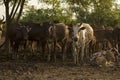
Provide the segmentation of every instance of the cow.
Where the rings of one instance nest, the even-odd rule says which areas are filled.
[[[2,25],[4,22],[4,15],[2,19],[0,19],[0,25]],[[2,26],[0,26],[0,27],[1,27]]]
[[[23,42],[27,40],[28,38],[28,30],[29,32],[28,28],[27,28],[23,25],[19,23],[15,22],[13,24],[12,22],[8,28],[8,37],[10,41],[11,49],[12,47],[12,52],[14,53],[15,57],[14,57],[16,60],[17,56],[18,50],[21,42],[23,41]]]
[[[114,44],[113,40],[114,42],[113,38],[112,34],[113,36],[112,31],[113,30],[97,30],[93,32],[95,33],[94,34],[96,38],[96,42],[94,46],[94,53],[96,51],[103,50],[114,47],[114,45],[113,42]]]
[[[3,30],[2,25],[4,22],[3,23],[4,17],[4,15],[2,19],[0,19],[0,38],[1,40]]]
[[[105,30],[105,26],[103,25],[91,24],[90,25],[93,29],[94,31],[101,30]]]
[[[88,24],[86,23],[78,23],[74,26],[73,27],[73,49],[74,63],[77,64],[79,63],[79,55],[80,57],[80,64],[82,65],[84,63],[85,59],[85,49],[87,49],[87,46],[88,48],[90,42],[93,41],[94,43],[95,40],[93,28]],[[89,55],[86,51],[86,56]]]
[[[91,66],[92,65],[101,66],[105,66],[109,65],[109,62],[111,65],[111,61],[113,63],[117,61],[118,61],[118,57],[120,57],[120,54],[116,48],[109,48],[111,49],[104,50],[98,51],[100,52],[96,52],[91,56],[90,61]]]
[[[120,27],[115,27],[112,33],[113,33],[114,45],[118,50],[120,53]]]
[[[59,22],[58,22],[51,24],[51,26],[49,28],[49,38],[48,42],[49,46],[49,50],[48,61],[52,60],[51,59],[51,56],[53,52],[54,58],[55,63],[56,61],[56,47],[59,47],[57,48],[62,49],[62,54],[63,54],[62,58],[63,62],[65,60],[65,56],[67,44],[69,36],[69,31],[68,26],[63,23]],[[61,42],[61,46],[60,44]]]
[[[33,47],[34,43],[37,43],[38,50],[39,49],[41,45],[41,49],[44,57],[45,55],[45,51],[47,50],[45,50],[47,45],[47,41],[49,37],[48,36],[49,32],[48,31],[49,26],[50,28],[50,23],[48,22],[43,22],[42,24],[31,22],[20,22],[27,27],[31,28],[30,29],[30,31],[28,33],[28,41],[27,42],[31,43],[28,45],[30,45],[32,49],[31,49],[33,53],[34,49]]]

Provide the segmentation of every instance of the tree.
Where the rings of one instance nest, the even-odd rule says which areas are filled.
[[[70,11],[68,7],[67,8],[63,8],[67,6],[69,5],[67,4],[66,0],[39,0],[40,2],[45,3],[49,6],[52,6],[51,11],[52,9],[51,14],[52,14],[51,17],[52,20],[57,19],[61,19],[63,21],[68,22],[72,20],[70,20],[71,18],[73,13]],[[62,16],[63,16],[63,17],[62,18]],[[68,19],[68,17],[69,17],[69,18]],[[66,19],[63,19],[64,18]],[[67,19],[69,20],[66,20]]]
[[[64,22],[68,23],[71,22],[72,18],[72,13],[67,9],[62,7],[58,7],[52,8],[54,7],[50,8],[47,8],[47,5],[46,8],[42,8],[42,7],[39,9],[35,9],[35,7],[33,6],[28,6],[27,10],[26,11],[23,16],[22,21],[24,21],[35,22],[40,23],[48,21],[56,20],[56,19],[61,21]]]
[[[67,0],[67,1],[69,5],[71,10],[76,13],[77,21],[80,22],[85,22],[90,23],[103,25],[108,26],[114,26],[118,25],[118,24],[120,20],[119,16],[120,7],[115,7],[116,5],[119,6],[114,2],[117,0]]]
[[[18,12],[18,14],[15,21],[18,22],[19,20],[24,6],[25,0],[2,0],[4,1],[0,1],[4,4],[5,8],[5,11],[6,15],[5,13],[6,17],[6,33],[5,42],[0,46],[2,47],[5,43],[5,49],[10,49],[9,48],[8,46],[9,44],[9,40],[8,33],[9,35],[8,31],[9,33],[9,27],[12,22],[14,19],[17,12]],[[10,11],[11,6],[12,8]],[[9,50],[5,50],[7,51]],[[11,4],[11,5],[10,6],[10,4]]]

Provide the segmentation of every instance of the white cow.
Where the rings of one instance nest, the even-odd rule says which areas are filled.
[[[77,64],[79,63],[79,57],[80,55],[80,60],[81,64],[83,64],[85,57],[84,59],[85,55],[84,57],[85,54],[85,50],[86,48],[89,44],[89,43],[95,39],[94,36],[94,32],[92,28],[89,24],[85,23],[80,23],[82,24],[78,23],[77,25],[73,26],[73,49],[74,63]]]
[[[103,50],[96,52],[91,56],[90,61],[91,66],[92,65],[103,66],[108,66],[112,64],[110,63],[113,63],[117,61],[118,61],[118,59],[120,56],[120,54],[116,48],[112,48],[108,50]]]
[[[2,26],[4,18],[4,17],[3,15],[3,19],[0,19],[0,41],[1,39],[2,33],[3,27],[2,29],[3,24]]]

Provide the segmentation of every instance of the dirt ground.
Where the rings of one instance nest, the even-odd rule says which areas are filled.
[[[19,60],[12,60],[11,57],[12,54],[4,54],[1,50],[0,53],[0,80],[120,80],[120,62],[114,67],[105,67],[99,68],[101,67],[95,67],[88,65],[81,66],[79,65],[75,65],[71,62],[73,61],[69,61],[62,63],[61,61],[57,61],[57,63],[52,63],[54,62],[49,63],[46,61],[42,60],[39,54],[35,54],[35,56],[30,56],[25,53],[27,57],[24,61],[23,54],[21,54],[20,55]]]
[[[89,65],[85,65],[81,67],[82,66],[77,65],[73,65],[73,63],[68,61],[63,64],[61,61],[57,61],[57,63],[52,63],[54,62],[49,63],[45,61],[43,61],[37,56],[35,56],[31,58],[30,57],[25,60],[24,61],[21,57],[19,60],[15,60],[9,59],[11,57],[7,56],[7,58],[4,54],[4,56],[0,56],[0,80],[120,80],[120,67],[119,65],[114,67],[108,67],[110,68],[104,67],[102,68],[98,67],[94,67]]]

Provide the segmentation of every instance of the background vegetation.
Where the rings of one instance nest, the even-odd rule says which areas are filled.
[[[106,26],[110,26],[114,27],[115,26],[119,26],[120,24],[120,4],[117,3],[118,0],[36,0],[41,4],[45,4],[45,6],[41,6],[39,9],[34,6],[27,5],[29,0],[1,0],[0,3],[2,3],[6,5],[4,6],[8,5],[6,4],[7,2],[12,9],[11,12],[10,12],[9,8],[6,7],[6,13],[9,13],[10,13],[10,16],[12,19],[16,19],[16,21],[19,21],[20,17],[21,16],[21,21],[27,21],[41,23],[45,21],[50,21],[56,19],[60,20],[61,21],[66,23],[70,23],[74,21],[77,22],[85,22],[93,24],[103,25]],[[25,11],[21,14],[22,10],[23,8],[24,10]],[[6,16],[8,19],[8,14]],[[17,7],[18,4],[18,9],[16,9]],[[21,11],[20,9],[21,6]],[[17,10],[18,10],[20,11],[16,11]],[[17,14],[15,13],[17,12]],[[25,6],[22,6],[23,5]],[[8,9],[8,12],[7,11]]]
[[[22,21],[27,21],[40,23],[46,21],[50,21],[56,19],[57,19],[63,22],[70,23],[74,21],[77,22],[85,22],[93,24],[108,26],[113,26],[111,27],[118,26],[120,25],[120,6],[117,2],[116,0],[38,0],[39,3],[43,3],[47,5],[45,9],[45,6],[38,9],[37,10],[34,6],[30,6],[26,5],[28,6],[24,9],[26,9],[22,16],[23,16]]]

